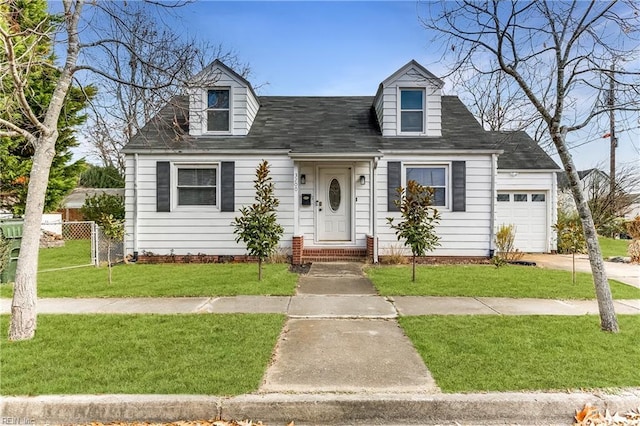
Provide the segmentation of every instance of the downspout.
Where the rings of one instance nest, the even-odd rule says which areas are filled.
[[[371,218],[372,222],[371,227],[371,234],[373,238],[373,264],[379,264],[378,251],[377,221],[376,184],[376,173],[378,162],[378,158],[376,157],[371,161],[370,170],[371,194],[370,198],[371,210]]]
[[[133,260],[135,263],[138,259],[138,176],[139,170],[138,157],[138,153],[134,153],[134,171],[133,192],[134,196],[133,211]]]
[[[491,161],[491,200],[490,207],[490,228],[489,257],[493,259],[495,252],[494,244],[495,234],[495,211],[497,195],[496,185],[497,171],[497,154],[492,154]]]
[[[557,176],[554,171],[552,174],[552,192],[550,195],[550,206],[547,208],[551,210],[551,223],[556,225],[558,218],[558,198],[557,200],[558,195]],[[554,227],[548,227],[546,228],[551,230],[551,234],[549,240],[549,247],[546,248],[552,253],[557,253],[557,233]]]

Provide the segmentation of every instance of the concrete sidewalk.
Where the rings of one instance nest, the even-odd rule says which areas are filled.
[[[192,395],[80,395],[25,397],[5,397],[0,400],[0,416],[14,424],[67,424],[92,422],[147,421],[169,422],[213,418],[260,420],[270,425],[283,425],[293,421],[298,425],[376,424],[381,425],[420,424],[507,424],[534,425],[571,424],[575,410],[588,403],[602,409],[624,411],[640,407],[640,389],[631,389],[618,394],[584,393],[516,393],[442,394],[428,369],[396,321],[397,316],[424,315],[572,315],[598,314],[596,301],[452,297],[380,297],[362,271],[362,264],[332,264],[313,264],[309,274],[300,278],[297,295],[288,297],[248,296],[205,298],[39,299],[38,313],[180,314],[185,313],[282,313],[289,317],[277,344],[274,356],[257,393],[229,398]],[[640,314],[640,300],[615,301],[617,313]],[[0,299],[0,313],[9,313],[11,300]]]
[[[388,319],[400,316],[435,315],[575,315],[598,314],[597,302],[592,300],[517,299],[490,297],[448,297],[402,296],[384,297],[369,295],[338,295],[299,294],[295,296],[246,296],[203,298],[68,298],[43,298],[38,300],[38,313],[43,314],[184,314],[207,313],[278,313],[285,314],[292,318],[351,318]],[[640,299],[614,301],[616,312],[622,314],[640,314]],[[11,299],[0,299],[0,314],[10,314]]]

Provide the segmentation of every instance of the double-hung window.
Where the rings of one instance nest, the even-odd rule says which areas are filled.
[[[424,186],[433,188],[434,193],[433,194],[432,205],[437,206],[447,206],[448,166],[430,165],[426,165],[424,166],[410,166],[406,168],[406,181],[413,180]]]
[[[226,88],[218,88],[216,89],[211,89],[207,91],[207,132],[229,132],[230,128],[230,89]]]
[[[177,167],[177,206],[217,206],[217,167],[210,165],[186,165]]]
[[[421,89],[400,89],[400,127],[401,133],[424,133],[424,91]]]

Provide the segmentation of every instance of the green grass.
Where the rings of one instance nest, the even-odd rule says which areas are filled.
[[[628,247],[631,240],[626,240],[609,238],[605,237],[598,237],[599,242],[603,257],[605,259],[610,257],[619,256],[625,257],[628,256]]]
[[[72,394],[193,394],[235,395],[256,391],[268,364],[285,319],[282,315],[251,314],[247,315],[39,315],[36,337],[32,341],[7,342],[8,316],[0,316],[0,343],[2,347],[2,356],[0,360],[1,394],[6,395]]]
[[[570,271],[553,270],[530,267],[509,265],[499,268],[489,265],[457,265],[417,266],[416,283],[411,282],[411,265],[407,266],[371,267],[365,271],[381,295],[467,296],[472,297],[546,298],[553,299],[595,299],[595,294],[591,275],[586,273],[578,273],[576,285],[572,283]],[[615,299],[640,299],[640,290],[610,279],[611,289]]]
[[[470,392],[578,389],[636,387],[640,386],[640,375],[637,370],[640,362],[640,316],[627,316],[619,315],[621,331],[618,335],[600,331],[598,316],[569,317],[547,316],[448,316],[402,317],[398,320],[433,375],[437,383],[444,392]]]
[[[44,270],[72,266],[87,265],[92,263],[91,252],[91,241],[87,239],[82,240],[66,240],[63,247],[44,248],[39,250],[39,255],[38,266],[39,270]]]
[[[42,272],[38,274],[38,297],[169,297],[259,295],[293,295],[298,276],[289,271],[287,264],[264,264],[263,280],[258,282],[258,264],[246,263],[237,264],[126,264],[118,265],[113,268],[113,283],[108,285],[108,271],[106,267],[97,268],[90,267],[56,271]],[[12,287],[4,284],[0,289],[0,296],[5,297],[12,297]]]

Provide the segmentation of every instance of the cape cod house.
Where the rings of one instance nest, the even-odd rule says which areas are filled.
[[[253,203],[255,168],[263,160],[269,161],[280,205],[276,214],[285,231],[280,245],[291,254],[294,264],[317,259],[366,258],[374,262],[401,246],[386,219],[400,216],[393,202],[397,188],[411,178],[434,188],[441,219],[437,229],[441,245],[431,255],[461,257],[489,257],[494,251],[494,232],[501,223],[516,225],[516,248],[526,252],[548,252],[555,249],[555,238],[551,226],[556,220],[557,191],[555,162],[524,132],[486,132],[457,97],[441,95],[443,82],[418,63],[412,60],[383,81],[374,96],[317,97],[313,96],[257,96],[248,81],[217,60],[195,76],[186,96],[176,97],[132,139],[126,148],[126,252],[131,254],[244,256],[246,252],[244,245],[236,242],[231,223],[241,206]]]

